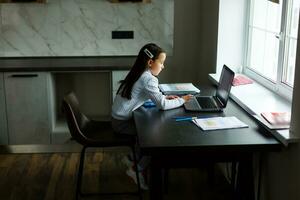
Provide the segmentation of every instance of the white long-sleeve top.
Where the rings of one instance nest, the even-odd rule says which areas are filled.
[[[151,74],[151,70],[146,70],[136,82],[133,86],[131,95],[131,99],[124,98],[119,94],[116,95],[112,108],[112,117],[119,120],[129,120],[132,116],[133,111],[140,107],[146,100],[151,99],[155,103],[157,107],[163,110],[166,110],[174,108],[179,107],[185,103],[184,99],[180,98],[170,99],[166,99],[166,96],[161,93],[158,87],[159,82],[157,78]]]

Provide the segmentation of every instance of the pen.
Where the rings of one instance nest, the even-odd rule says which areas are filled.
[[[194,117],[175,117],[175,121],[190,121],[196,119],[203,118],[207,118],[203,116],[197,117],[198,116]]]

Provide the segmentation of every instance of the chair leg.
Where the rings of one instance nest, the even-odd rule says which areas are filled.
[[[135,146],[132,146],[131,149],[132,149],[133,157],[135,165],[134,164],[137,180],[137,185],[138,189],[139,199],[142,200],[141,190],[140,186],[140,182],[138,168],[138,163],[136,154],[135,150]]]
[[[135,193],[131,192],[125,192],[109,193],[111,192],[105,193],[83,193],[82,190],[83,169],[84,167],[85,154],[87,147],[87,146],[83,146],[83,147],[80,154],[80,160],[79,167],[77,175],[76,194],[76,195],[75,199],[78,200],[79,196],[85,196],[104,195],[121,195],[136,194],[136,191]],[[137,165],[135,165],[136,174],[137,178],[138,191],[139,199],[142,200],[140,185],[139,176],[137,168]],[[137,163],[137,159],[135,153],[134,147],[133,146],[132,150],[134,157],[134,162]]]
[[[214,170],[215,166],[215,163],[213,162],[208,162],[206,168],[207,166],[208,179],[208,183],[210,186],[214,186],[215,184],[215,168]]]
[[[84,167],[85,151],[87,147],[85,146],[83,146],[83,147],[80,154],[80,160],[78,172],[77,178],[76,193],[76,200],[77,200],[79,195],[82,195],[81,187],[82,185],[83,167]]]

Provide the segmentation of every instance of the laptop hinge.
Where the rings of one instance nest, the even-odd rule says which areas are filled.
[[[216,96],[217,102],[222,106],[220,107],[224,107],[224,105],[220,99]]]

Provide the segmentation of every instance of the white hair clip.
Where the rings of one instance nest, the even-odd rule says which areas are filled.
[[[152,53],[146,48],[145,47],[144,52],[148,57],[152,59],[154,57]]]

